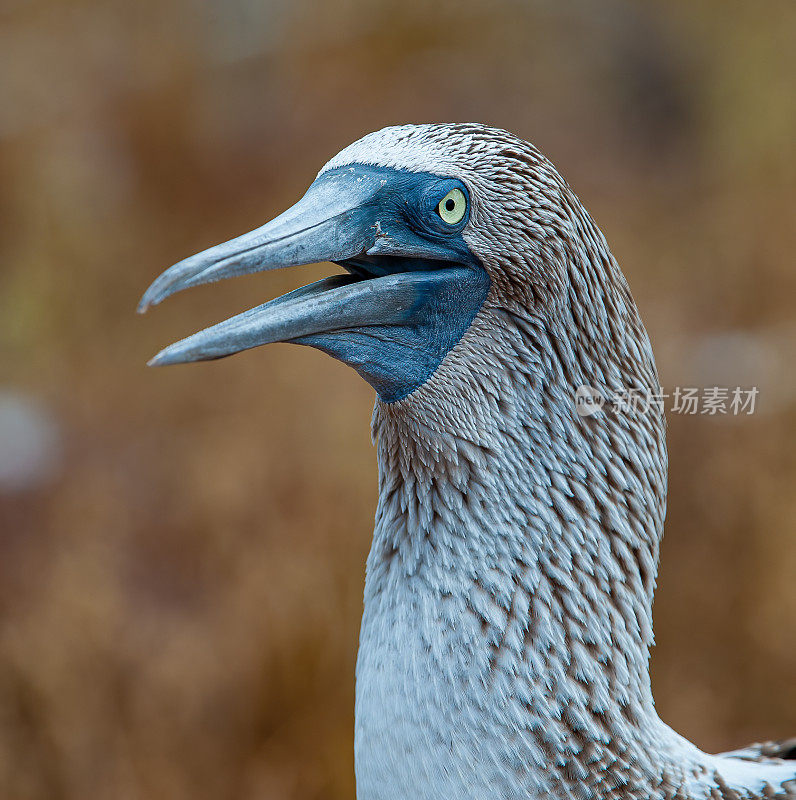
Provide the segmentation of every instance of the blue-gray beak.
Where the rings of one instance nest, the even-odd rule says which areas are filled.
[[[460,291],[477,296],[477,307],[482,304],[489,283],[459,236],[449,242],[416,229],[405,209],[422,176],[358,165],[325,172],[314,182],[301,200],[274,220],[256,230],[181,261],[156,278],[139,303],[139,313],[182,289],[246,273],[327,261],[341,263],[350,273],[333,276],[296,290],[204,330],[165,348],[149,362],[152,366],[215,359],[264,344],[288,341],[317,347],[354,366],[387,399],[395,399],[430,374],[449,347],[461,336],[460,324],[451,328],[444,316],[449,305],[461,306]],[[409,365],[404,351],[408,349],[416,364]],[[466,314],[468,326],[477,308]]]

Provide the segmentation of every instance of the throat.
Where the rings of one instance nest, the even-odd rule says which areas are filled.
[[[402,686],[401,709],[416,705],[417,724],[437,726],[440,737],[487,736],[498,749],[522,731],[532,742],[523,760],[538,761],[541,773],[551,761],[572,765],[585,750],[599,749],[608,758],[631,758],[642,764],[658,758],[664,727],[654,712],[648,668],[652,635],[651,610],[664,510],[665,459],[662,420],[633,436],[646,438],[645,467],[623,462],[621,454],[635,452],[610,425],[591,425],[565,411],[569,388],[547,386],[545,403],[530,385],[511,408],[495,399],[507,394],[481,394],[474,424],[454,427],[426,407],[424,415],[378,403],[373,419],[380,469],[378,511],[368,567],[358,680],[358,713],[375,712],[368,689],[374,669],[392,671],[392,690]],[[431,720],[421,706],[435,709]]]

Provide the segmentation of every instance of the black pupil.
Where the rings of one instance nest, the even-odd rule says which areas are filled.
[[[446,210],[450,212],[454,210],[455,206],[455,202],[453,199],[449,199],[445,202],[445,206]]]

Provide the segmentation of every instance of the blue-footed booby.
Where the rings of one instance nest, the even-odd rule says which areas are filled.
[[[579,386],[608,398],[621,391],[661,392],[650,343],[626,281],[600,230],[552,164],[533,146],[505,131],[473,123],[394,126],[365,136],[330,159],[301,200],[272,222],[179,263],[157,278],[141,300],[141,311],[183,288],[245,273],[330,260],[346,270],[231,318],[166,348],[150,362],[159,365],[218,358],[280,340],[315,347],[354,367],[377,391],[372,423],[379,464],[379,499],[367,568],[356,680],[355,767],[358,800],[525,800],[529,798],[729,800],[796,796],[796,742],[770,743],[719,755],[706,754],[664,724],[656,713],[649,678],[653,596],[665,513],[667,465],[664,413],[655,403],[642,412],[577,414],[574,396]]]

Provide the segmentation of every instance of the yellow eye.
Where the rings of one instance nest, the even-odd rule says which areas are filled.
[[[442,199],[438,205],[437,209],[439,214],[443,221],[450,225],[456,225],[465,217],[467,202],[464,194],[459,188],[454,188],[447,193]]]

